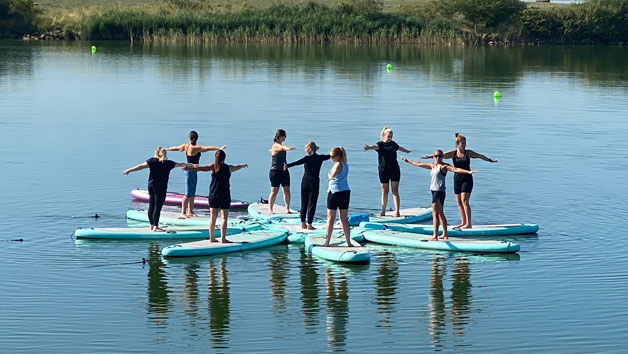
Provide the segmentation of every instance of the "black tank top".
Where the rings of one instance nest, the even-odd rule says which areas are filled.
[[[209,194],[211,197],[226,196],[230,196],[230,175],[229,166],[223,163],[221,164],[218,172],[213,172],[209,190]]]
[[[457,157],[458,153],[457,151],[458,150],[454,151],[453,158],[452,157],[454,167],[455,167],[467,170],[471,170],[470,165],[470,159],[469,154],[467,150],[465,150],[464,155],[462,158]]]
[[[286,161],[286,151],[280,151],[273,155],[272,154],[271,170],[279,170],[283,171],[283,166]]]
[[[191,155],[187,155],[187,146],[186,148],[186,154],[187,162],[190,163],[195,164],[199,164],[201,155],[201,152],[200,152],[195,155],[189,156]],[[189,147],[190,143],[188,146]]]

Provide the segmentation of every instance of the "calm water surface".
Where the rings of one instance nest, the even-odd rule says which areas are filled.
[[[99,43],[96,55],[89,53],[90,43],[24,43],[0,41],[0,154],[3,158],[0,216],[0,346],[7,352],[319,352],[423,352],[428,351],[589,353],[594,352],[623,352],[628,338],[628,281],[626,220],[628,155],[624,146],[628,129],[628,47],[465,48],[218,46],[199,48]],[[370,266],[342,267],[307,257],[302,247],[285,245],[243,254],[177,261],[161,260],[158,250],[171,242],[76,242],[70,235],[78,227],[126,226],[125,210],[143,205],[130,203],[129,190],[146,185],[146,171],[124,176],[121,171],[150,157],[155,146],[183,144],[190,129],[198,130],[201,144],[228,145],[227,161],[251,166],[232,177],[233,197],[252,201],[268,194],[269,149],[275,129],[287,129],[287,143],[298,148],[287,155],[290,162],[302,156],[304,142],[314,139],[325,151],[334,145],[346,146],[351,167],[352,211],[377,210],[380,196],[375,152],[361,152],[362,144],[374,144],[385,124],[393,127],[396,142],[412,151],[411,160],[438,148],[454,148],[454,131],[468,136],[468,147],[499,160],[497,165],[474,160],[472,166],[478,169],[472,200],[475,223],[536,222],[542,227],[538,235],[513,238],[523,246],[520,254],[506,257],[437,253],[368,244],[373,256]],[[430,203],[428,171],[403,164],[401,188],[403,207],[424,206]],[[459,221],[449,176],[446,213],[452,224]],[[170,190],[183,191],[183,174],[176,169],[171,176]],[[294,205],[299,203],[298,187],[303,169],[292,170]],[[210,175],[201,174],[199,192],[206,192]],[[494,103],[491,92],[501,90],[503,99]],[[181,153],[170,153],[172,160],[184,160]],[[395,68],[388,74],[384,66],[390,62]],[[209,164],[211,154],[205,154],[201,161]],[[320,198],[319,212],[324,211],[324,198]],[[7,241],[23,237],[23,243]]]

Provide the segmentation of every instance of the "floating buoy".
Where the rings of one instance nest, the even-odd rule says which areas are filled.
[[[392,64],[387,64],[386,68],[387,72],[388,72],[392,71]]]
[[[91,46],[91,49],[92,53],[95,53],[97,49],[96,46]]]
[[[494,94],[494,98],[497,99],[501,98],[501,93],[499,91],[495,91]]]

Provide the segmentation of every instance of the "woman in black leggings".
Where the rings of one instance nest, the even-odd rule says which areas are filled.
[[[294,162],[288,164],[284,164],[284,171],[291,167],[304,164],[304,173],[301,185],[301,207],[300,211],[301,225],[303,229],[313,230],[316,229],[312,225],[316,209],[317,200],[319,195],[320,179],[319,175],[322,163],[326,160],[330,160],[330,155],[319,155],[315,152],[320,148],[314,142],[308,141],[305,146],[306,156]],[[306,223],[306,215],[307,217],[307,226]]]
[[[158,227],[161,210],[165,201],[170,171],[176,167],[183,167],[189,165],[186,163],[179,163],[166,159],[166,150],[160,146],[155,149],[155,156],[147,160],[143,163],[123,171],[123,174],[127,175],[132,172],[138,171],[146,168],[150,169],[148,181],[149,203],[148,216],[152,231],[159,232],[166,231]]]

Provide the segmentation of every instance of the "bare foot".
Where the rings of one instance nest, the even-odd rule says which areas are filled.
[[[181,214],[176,218],[181,219],[185,219],[188,217],[184,214]]]
[[[401,216],[399,212],[396,213],[392,216],[396,217],[400,217]]]
[[[153,230],[153,232],[165,232],[167,231],[163,229],[158,227],[155,227]]]
[[[386,213],[384,212],[380,212],[382,213],[377,214],[377,216],[381,217],[386,216]]]
[[[322,247],[329,247],[329,243],[325,243],[325,244],[319,246]]]
[[[349,242],[347,247],[356,247],[352,244],[350,243]]]
[[[198,217],[198,215],[194,213],[190,213],[187,217],[190,218]]]
[[[233,242],[226,239],[221,239],[221,243],[225,244],[228,243],[233,243]]]
[[[438,237],[431,237],[426,240],[428,241],[438,241]]]
[[[315,230],[317,229],[310,224],[307,225],[307,230]]]
[[[210,242],[218,242],[218,240],[212,237],[211,239],[210,237]]]
[[[441,237],[441,241],[447,241],[450,239],[447,237]]]
[[[271,209],[269,209],[269,214],[274,214],[274,211]]]
[[[301,228],[303,229],[307,229],[307,227],[306,223],[302,222],[301,224]]]
[[[465,226],[465,224],[459,224],[461,225],[454,226],[453,229],[459,229]]]
[[[288,214],[292,214],[292,211],[289,209],[288,208],[286,213]]]
[[[459,228],[463,229],[470,229],[473,227],[470,225],[464,225]]]

